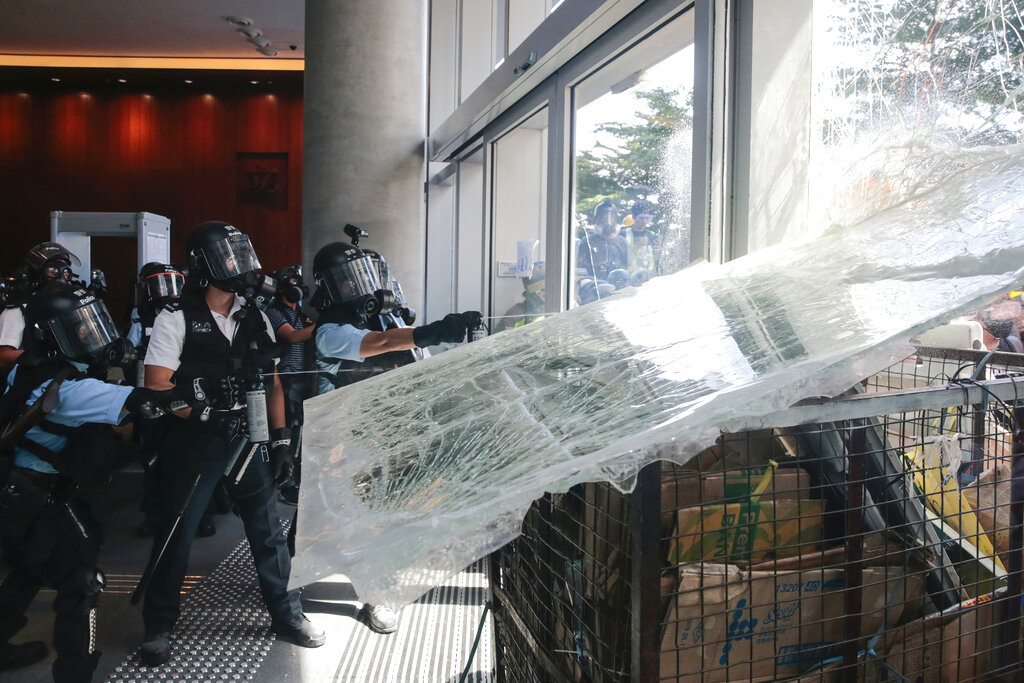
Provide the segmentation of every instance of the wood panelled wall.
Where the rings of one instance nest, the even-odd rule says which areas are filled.
[[[49,215],[52,210],[150,212],[171,218],[173,260],[181,259],[186,234],[204,220],[225,220],[249,234],[265,269],[301,262],[302,110],[301,84],[282,90],[255,87],[240,79],[237,83],[191,92],[178,87],[127,93],[105,88],[60,91],[42,84],[38,87],[0,89],[0,272],[9,273],[33,244],[49,239]],[[135,274],[136,243],[133,239],[93,238],[92,263],[104,269],[112,288],[108,300],[114,313],[128,297],[125,289]],[[240,155],[272,155],[280,168],[287,154],[286,195],[270,202],[239,187],[244,177]]]

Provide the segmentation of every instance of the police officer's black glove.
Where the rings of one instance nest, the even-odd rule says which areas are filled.
[[[274,478],[274,484],[279,487],[291,480],[294,467],[292,456],[290,430],[286,427],[271,430],[271,440],[269,446],[271,472]]]
[[[467,314],[461,313],[453,313],[447,315],[441,320],[418,327],[413,329],[413,338],[415,345],[422,348],[435,345],[445,342],[451,343],[460,342],[465,340],[469,323]]]
[[[124,409],[136,417],[143,419],[152,419],[160,417],[172,411],[188,407],[191,396],[190,389],[175,387],[171,389],[159,391],[143,387],[139,387],[132,390],[125,401]]]

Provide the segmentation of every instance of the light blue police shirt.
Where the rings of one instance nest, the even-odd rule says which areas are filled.
[[[126,335],[126,337],[133,346],[138,347],[141,345],[143,336],[143,329],[141,320],[137,308],[133,307],[130,315],[131,325]]]
[[[363,362],[363,358],[358,355],[363,338],[371,331],[357,328],[350,324],[327,323],[318,327],[315,338],[316,363],[319,370],[335,375],[341,367],[341,362],[334,362],[322,361],[321,358],[332,358]],[[318,382],[318,393],[323,394],[335,389],[334,385],[321,373]]]
[[[97,379],[87,378],[76,380],[65,380],[59,388],[59,399],[54,409],[46,418],[52,422],[73,427],[89,423],[119,424],[125,416],[122,411],[125,402],[134,387],[111,384]],[[24,437],[53,451],[57,452],[64,448],[67,438],[44,431],[37,426],[28,431]],[[43,473],[57,473],[52,466],[24,449],[15,449],[14,465]],[[50,379],[34,389],[26,403],[30,404],[39,399]],[[9,373],[7,381],[9,387],[13,384],[18,365]],[[85,367],[77,364],[78,369]]]

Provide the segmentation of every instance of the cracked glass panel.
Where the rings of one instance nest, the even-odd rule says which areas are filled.
[[[954,172],[941,185],[856,225],[832,230],[812,241],[766,249],[721,266],[698,265],[595,303],[513,330],[509,330],[306,402],[303,481],[292,582],[298,586],[338,572],[348,576],[363,601],[402,604],[415,600],[432,586],[515,537],[529,503],[546,492],[563,492],[580,481],[609,480],[627,488],[639,467],[659,457],[685,462],[733,422],[786,408],[804,397],[836,394],[910,353],[911,334],[970,309],[1021,280],[1024,250],[1024,149],[1012,148],[967,151],[947,160]]]
[[[306,403],[301,497],[292,585],[303,585],[337,572],[348,576],[362,601],[398,606],[414,600],[444,579],[516,537],[529,504],[546,492],[563,492],[576,483],[606,479],[627,490],[640,467],[659,458],[684,463],[732,425],[748,425],[807,397],[836,395],[910,353],[912,335],[977,308],[999,293],[1019,288],[1024,274],[1024,150],[1020,143],[1020,17],[1003,2],[842,1],[815,5],[812,44],[817,65],[810,99],[808,192],[768,192],[764,210],[749,211],[749,235],[784,235],[784,240],[723,265],[699,264],[603,299],[326,394]],[[807,206],[787,211],[788,196]]]

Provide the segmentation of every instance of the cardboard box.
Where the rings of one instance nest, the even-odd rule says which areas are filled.
[[[670,539],[668,561],[673,564],[719,559],[731,562],[758,562],[766,558],[770,552],[776,558],[792,556],[817,550],[822,531],[821,518],[824,511],[824,500],[779,500],[775,501],[742,502],[686,508],[678,511],[674,536]]]
[[[748,498],[761,481],[764,474],[763,470],[733,470],[720,474],[682,477],[664,481],[662,485],[662,509],[671,510],[704,504],[734,502]],[[761,495],[762,500],[795,500],[812,498],[811,480],[809,474],[801,468],[778,468],[773,473],[771,479]]]
[[[843,569],[823,568],[788,572],[745,572],[732,565],[699,564],[679,567],[679,591],[670,609],[663,637],[660,678],[706,683],[740,680],[768,680],[796,676],[836,653],[836,646],[850,637],[845,619],[845,579]],[[898,567],[872,567],[862,571],[862,613],[858,638],[875,633],[882,623],[897,623],[908,599],[917,599],[923,586],[919,575],[907,575]]]
[[[811,499],[811,482],[807,472],[798,467],[768,471],[761,469],[731,470],[721,474],[688,477],[664,482],[662,486],[663,535],[669,538],[668,561],[676,564],[695,561],[717,559],[727,562],[759,562],[770,554],[774,557],[788,557],[817,549],[821,536],[821,517],[824,511],[824,501]]]
[[[883,642],[887,648],[883,648],[885,665],[911,680],[921,683],[957,683],[982,678],[991,670],[990,658],[994,655],[998,637],[1000,607],[990,593],[964,602],[939,614],[932,614],[886,633]],[[892,678],[889,671],[881,671],[876,678],[887,681]]]

